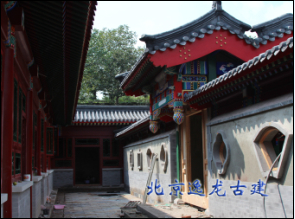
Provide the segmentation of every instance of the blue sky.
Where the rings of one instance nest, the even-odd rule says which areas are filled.
[[[98,1],[94,23],[94,28],[101,29],[105,27],[111,29],[116,28],[120,25],[127,24],[131,30],[137,33],[138,38],[143,34],[158,34],[178,27],[196,19],[208,12],[212,7],[212,1],[176,1],[166,2],[156,1],[152,2],[138,1],[127,2],[123,1],[116,2],[106,1]],[[275,18],[286,13],[293,13],[293,1],[222,1],[222,8],[227,12],[236,18],[252,26]],[[145,47],[144,43],[138,41],[137,45]]]

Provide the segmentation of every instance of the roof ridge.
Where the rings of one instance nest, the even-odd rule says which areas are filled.
[[[244,33],[252,28],[252,26],[241,21],[237,19],[222,9],[218,10],[217,9],[213,9],[204,15],[186,24],[171,30],[159,34],[151,35],[144,35],[139,39],[146,43],[147,50],[150,54],[154,54],[158,50],[164,51],[168,48],[175,49],[177,44],[186,45],[186,41],[194,42],[196,37],[200,38],[204,38],[205,33],[212,34],[214,30],[220,30],[221,28],[225,30],[229,30],[233,34],[237,34],[242,40]]]

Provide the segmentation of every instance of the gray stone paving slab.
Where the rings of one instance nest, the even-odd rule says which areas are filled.
[[[121,208],[125,206],[129,201],[143,201],[138,198],[127,193],[123,192],[116,196],[98,196],[96,191],[96,193],[67,193],[57,194],[57,203],[60,204],[66,205],[64,210],[54,211],[52,217],[53,218],[112,218],[120,218]],[[161,212],[165,215],[171,217],[180,217],[189,213],[192,217],[201,216],[205,216],[196,209],[188,206],[176,207],[173,209],[165,207],[161,205],[151,205],[154,212]]]

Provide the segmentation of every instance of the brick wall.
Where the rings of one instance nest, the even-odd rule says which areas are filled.
[[[144,140],[133,143],[124,147],[124,179],[125,189],[133,195],[139,198],[143,198],[146,184],[149,175],[149,171],[147,165],[147,160],[146,153],[148,148],[150,148],[152,152],[158,154],[158,159],[155,164],[151,182],[153,182],[153,193],[147,197],[147,202],[152,203],[168,203],[174,200],[176,196],[170,196],[171,189],[170,184],[176,182],[174,181],[177,177],[176,168],[176,131],[170,131]],[[168,152],[168,163],[166,172],[163,171],[162,166],[160,160],[160,156],[161,146],[164,142],[166,148]],[[156,178],[158,180],[158,184],[161,184],[161,188],[157,191],[160,192],[163,187],[164,195],[160,196],[156,195],[154,190],[155,188],[155,182]],[[137,154],[139,151],[142,152],[142,168],[140,171],[137,166]],[[134,154],[134,167],[132,171],[130,164],[129,158],[130,150],[133,150]]]
[[[30,218],[30,190],[29,188],[23,192],[19,193],[12,193],[12,218]]]
[[[66,186],[73,186],[73,170],[71,169],[56,169],[55,168],[54,173],[50,174],[53,175],[53,188],[60,188]]]
[[[38,182],[34,182],[32,190],[32,217],[34,218],[38,218],[41,212],[41,186],[42,182],[40,181]]]
[[[102,185],[105,186],[119,186],[122,182],[122,168],[105,168],[103,169],[102,170]]]
[[[267,184],[266,194],[269,195],[265,199],[265,204],[262,196],[256,193],[251,196],[251,190],[253,189],[252,184],[256,184],[258,182],[246,182],[240,181],[240,185],[246,185],[248,188],[241,188],[244,192],[242,196],[235,196],[230,186],[236,186],[238,181],[228,180],[221,180],[223,183],[221,189],[220,194],[223,194],[226,190],[226,196],[224,197],[219,196],[215,193],[209,196],[209,213],[215,217],[239,218],[240,217],[253,218],[257,217],[261,218],[266,217],[281,218],[285,218],[284,214],[283,205],[284,205],[287,217],[293,217],[293,186],[279,186],[282,199],[282,203],[281,201],[278,189],[276,184]],[[211,179],[209,186],[209,194],[213,191],[212,185],[216,185],[216,179]],[[265,209],[267,214],[265,216]]]

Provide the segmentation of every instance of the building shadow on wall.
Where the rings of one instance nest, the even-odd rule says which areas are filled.
[[[218,174],[218,173],[214,160],[214,158],[212,162],[212,174],[213,178],[224,179],[226,178],[230,180],[234,180],[241,179],[242,174],[245,170],[245,163],[244,154],[238,141],[237,140],[236,135],[239,135],[242,131],[237,128],[238,129],[233,129],[228,132],[225,130],[223,130],[226,135],[226,140],[225,144],[227,144],[229,148],[230,152],[230,156],[228,166],[226,171],[225,174]],[[216,141],[216,136],[214,136],[212,140],[214,145],[215,139]],[[212,146],[212,150],[213,152],[213,144]]]
[[[284,127],[287,123],[291,124],[293,121],[293,117],[286,118],[285,114],[283,113],[284,118],[278,118],[278,115],[272,114],[267,116],[266,113],[255,115],[256,116],[266,117],[262,119],[265,122],[252,125],[247,125],[248,123],[252,124],[254,123],[249,121],[253,119],[253,116],[244,118],[242,118],[243,121],[239,120],[235,120],[230,122],[235,124],[235,128],[230,130],[230,132],[226,132],[227,138],[232,140],[229,142],[230,152],[230,159],[226,173],[222,175],[218,174],[213,160],[212,163],[212,176],[215,178],[225,179],[227,177],[231,180],[238,180],[247,181],[247,178],[241,178],[242,174],[245,170],[245,156],[252,156],[253,162],[257,161],[257,165],[259,165],[259,161],[255,155],[254,146],[254,140],[255,136],[262,128],[266,124],[273,122],[277,122],[283,124],[280,126]],[[246,146],[251,149],[247,149],[247,155],[244,154],[241,148],[241,146],[236,137],[237,136],[241,136],[243,132],[249,133],[251,130],[253,133],[247,141],[250,144]],[[214,145],[215,140],[215,136],[212,136],[213,143]],[[282,178],[280,181],[282,183],[286,180]],[[291,159],[291,153],[288,159]]]

